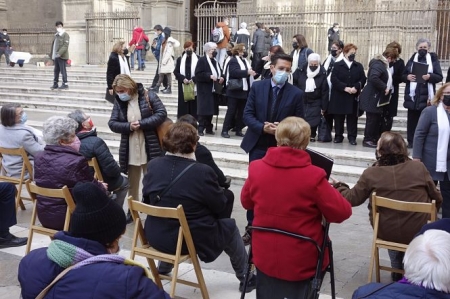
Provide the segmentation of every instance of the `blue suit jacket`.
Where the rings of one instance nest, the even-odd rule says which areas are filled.
[[[268,79],[254,82],[251,88],[243,115],[243,121],[248,128],[240,147],[245,150],[247,153],[254,148],[263,132],[264,128],[264,122],[267,121],[267,114],[271,89],[271,79]],[[281,122],[285,117],[294,116],[304,118],[303,97],[303,91],[296,87],[286,82],[283,88],[284,90],[275,120],[277,122]]]

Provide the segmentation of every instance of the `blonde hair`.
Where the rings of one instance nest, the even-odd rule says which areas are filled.
[[[123,46],[125,43],[124,41],[120,41],[118,42],[113,45],[112,52],[114,52],[118,54],[123,54]]]
[[[441,97],[443,96],[444,89],[449,86],[450,86],[450,82],[447,82],[440,88],[437,91],[431,103],[436,106],[438,106],[441,101]]]
[[[278,146],[288,146],[297,149],[305,149],[309,143],[311,132],[310,126],[304,119],[297,117],[287,117],[279,123],[275,135],[276,140]]]
[[[120,74],[115,77],[112,86],[115,92],[117,87],[127,88],[129,92],[128,92],[131,97],[132,97],[138,94],[138,88],[137,84],[129,75],[125,74]]]

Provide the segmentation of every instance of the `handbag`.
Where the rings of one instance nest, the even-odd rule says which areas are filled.
[[[184,101],[186,102],[190,101],[195,100],[195,93],[194,88],[195,86],[194,82],[190,82],[190,83],[181,85],[183,86],[183,91]]]
[[[231,91],[234,90],[243,90],[243,83],[242,79],[229,79],[227,82],[227,89]]]
[[[219,83],[219,81],[213,81],[213,86],[214,90],[213,92],[220,95],[223,94],[224,87],[223,84]]]
[[[134,43],[133,46],[132,44],[129,48],[129,53],[133,54],[135,52],[136,46]]]
[[[157,127],[155,132],[157,135],[159,142],[161,148],[162,146],[162,140],[166,133],[170,128],[173,123],[173,122],[170,118],[166,117],[166,119]],[[148,91],[145,91],[145,98],[147,102],[149,107],[153,114],[153,109],[150,103],[149,97],[148,95]]]
[[[318,128],[318,142],[331,142],[332,140],[331,128],[329,126],[324,116],[322,114]]]
[[[107,86],[105,96],[105,100],[113,104],[114,104],[115,100],[115,97],[114,92],[112,96],[109,92],[109,88]]]

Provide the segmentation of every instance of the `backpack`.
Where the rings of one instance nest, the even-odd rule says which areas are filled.
[[[222,27],[215,27],[212,32],[212,42],[218,43],[222,42],[225,37],[224,34]]]

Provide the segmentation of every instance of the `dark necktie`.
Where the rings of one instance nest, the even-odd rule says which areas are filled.
[[[277,86],[275,86],[272,88],[273,96],[271,108],[271,121],[274,117],[274,113],[276,105],[278,94],[278,93],[280,90],[281,89]]]

